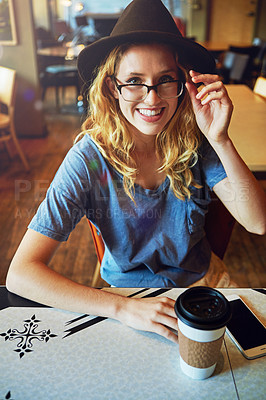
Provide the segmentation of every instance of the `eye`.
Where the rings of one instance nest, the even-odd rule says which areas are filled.
[[[138,77],[133,77],[129,78],[126,82],[128,84],[139,84],[141,83],[141,79]]]
[[[159,79],[159,83],[170,82],[176,79],[175,77],[169,75],[165,75],[163,76]]]

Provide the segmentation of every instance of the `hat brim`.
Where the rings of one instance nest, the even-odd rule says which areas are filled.
[[[169,33],[165,33],[156,31],[135,31],[120,35],[104,37],[94,42],[82,50],[78,57],[78,71],[83,81],[89,83],[94,77],[94,71],[104,60],[111,51],[118,45],[126,43],[142,42],[151,41],[170,44],[176,48],[180,64],[187,70],[192,69],[198,72],[205,73],[215,73],[215,61],[213,57],[204,47],[192,40]]]

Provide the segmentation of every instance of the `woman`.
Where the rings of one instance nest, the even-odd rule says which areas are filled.
[[[236,151],[228,135],[228,128],[233,106],[219,77],[212,74],[215,67],[213,59],[204,48],[182,37],[168,12],[160,0],[134,0],[124,11],[110,37],[99,40],[83,50],[78,61],[79,72],[85,82],[92,81],[89,98],[90,110],[81,139],[71,149],[56,175],[13,260],[7,278],[7,289],[20,295],[55,307],[114,318],[135,328],[156,332],[174,341],[178,340],[170,328],[177,328],[173,300],[167,298],[139,299],[126,298],[75,283],[49,269],[48,264],[60,241],[64,241],[84,214],[95,224],[102,234],[106,248],[102,266],[102,276],[110,284],[116,286],[146,287],[187,286],[200,283],[222,285],[224,281],[214,279],[217,259],[212,255],[204,233],[204,218],[209,200],[208,187],[214,191],[237,220],[250,231],[261,234],[265,232],[265,200],[263,192]],[[249,198],[241,201],[241,191],[249,187]],[[219,263],[219,267],[227,277],[226,268]],[[200,82],[203,86],[199,92],[196,86]]]

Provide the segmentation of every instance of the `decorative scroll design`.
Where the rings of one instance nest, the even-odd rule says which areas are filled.
[[[21,359],[25,354],[33,351],[33,344],[34,340],[47,343],[50,339],[55,337],[58,335],[51,333],[51,329],[37,331],[38,327],[38,322],[42,322],[36,318],[34,314],[30,319],[24,320],[24,330],[20,331],[17,329],[8,329],[8,331],[4,333],[0,333],[0,336],[4,337],[6,342],[8,339],[9,341],[18,340],[17,347],[14,351],[18,353]]]

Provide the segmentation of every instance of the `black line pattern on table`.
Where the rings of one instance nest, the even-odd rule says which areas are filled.
[[[90,316],[90,314],[83,314],[76,318],[72,319],[71,320],[66,322],[65,325],[70,325],[81,320],[82,319],[86,318]],[[130,297],[137,296],[139,294],[144,292],[148,290],[149,289],[142,289],[137,292],[133,293],[126,297]]]
[[[89,317],[89,314],[84,314],[80,316],[71,320],[66,322],[65,325],[67,326],[73,323],[78,322],[78,321],[87,317]],[[144,288],[146,289],[142,289],[137,292],[133,293],[132,294],[127,296],[128,297],[132,297],[137,295],[143,293],[143,292],[148,290],[148,288]]]
[[[74,327],[70,328],[65,331],[65,333],[67,333],[63,338],[63,339],[74,334],[92,326],[109,318],[105,317],[94,317],[88,321]],[[146,295],[142,296],[142,298],[156,297],[172,289],[170,288],[166,288],[168,289],[159,289]],[[82,319],[90,317],[90,315],[86,314],[66,322],[66,325],[69,325]],[[150,289],[145,288],[147,289],[142,289],[132,294],[127,296],[128,297],[133,297],[138,295]]]
[[[152,292],[142,297],[143,298],[156,297],[167,292],[168,291],[172,289],[170,288],[166,288],[168,289],[159,289],[154,292]]]
[[[27,353],[33,352],[32,346],[33,348],[33,341],[35,340],[46,343],[52,338],[56,337],[58,335],[51,333],[51,329],[45,330],[37,331],[39,324],[40,320],[36,319],[35,314],[29,319],[24,320],[24,331],[20,331],[17,329],[8,329],[8,331],[4,333],[0,333],[0,336],[4,337],[6,342],[8,339],[9,341],[18,340],[17,347],[14,351],[19,354],[20,359]]]
[[[66,322],[65,325],[67,326],[71,324],[79,321],[80,320],[85,318],[89,316],[89,314],[86,314],[82,315],[78,317]]]
[[[65,332],[69,332],[63,337],[63,339],[76,333],[87,328],[96,324],[102,321],[107,319],[107,317],[96,317],[88,321],[76,326],[65,331]]]
[[[262,288],[253,288],[252,290],[256,291],[265,295],[266,295],[266,290]]]

